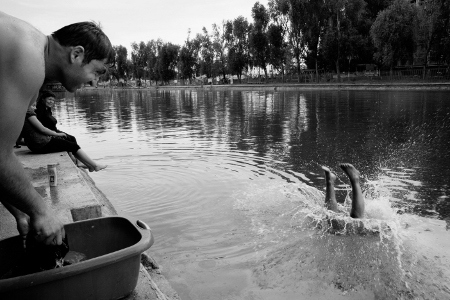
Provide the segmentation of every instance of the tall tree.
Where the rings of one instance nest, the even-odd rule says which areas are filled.
[[[290,25],[290,18],[289,16],[290,4],[289,0],[269,0],[268,5],[269,6],[268,11],[271,20],[275,25],[280,26],[283,30],[284,34],[287,33]]]
[[[159,75],[159,79],[164,83],[168,83],[171,79],[172,80],[176,78],[176,71],[178,59],[178,54],[180,47],[179,45],[175,45],[169,42],[163,44],[160,49],[158,55],[157,64],[156,68]]]
[[[270,55],[269,42],[268,40],[267,29],[269,21],[269,15],[266,9],[263,5],[256,1],[252,9],[252,16],[254,21],[253,25],[250,30],[249,39],[249,48],[252,59],[253,64],[263,69],[264,73],[267,79],[267,68],[266,68]]]
[[[268,62],[276,69],[280,71],[284,78],[284,67],[286,55],[286,49],[285,44],[283,38],[283,30],[281,26],[273,24],[269,25],[267,34],[269,53],[269,58]]]
[[[360,45],[364,43],[364,36],[359,32],[360,22],[364,19],[365,3],[363,0],[337,0],[329,3],[329,15],[328,24],[323,39],[322,49],[324,56],[334,63],[338,81],[341,81],[341,64],[346,60],[350,60],[358,56]]]
[[[289,0],[269,0],[268,4],[269,8],[268,10],[270,18],[273,23],[269,25],[268,34],[270,53],[270,62],[274,67],[280,71],[284,81],[285,66],[289,60],[290,52],[289,44],[287,41],[287,36],[290,24],[289,21]]]
[[[204,26],[202,30],[203,34],[199,34],[197,37],[200,43],[200,53],[199,51],[200,60],[199,65],[200,63],[200,74],[205,75],[209,78],[213,76],[214,49],[212,40],[210,35]]]
[[[305,16],[307,12],[305,6],[305,1],[301,0],[289,0],[289,17],[290,25],[288,35],[291,48],[293,56],[296,61],[297,73],[300,74],[301,72],[301,67],[304,58],[306,54],[306,46],[304,37],[304,33],[306,28],[306,18]]]
[[[329,11],[325,1],[307,0],[309,1],[305,1],[305,6],[306,14],[304,15],[305,21],[304,39],[305,41],[304,43],[307,49],[306,56],[305,60],[308,68],[314,68],[316,72],[316,80],[320,79],[319,78],[319,58],[320,42],[323,38],[323,37],[329,16]]]
[[[127,79],[128,72],[127,63],[127,48],[121,45],[117,46],[114,46],[115,54],[115,67],[113,71],[112,70],[112,74],[118,81],[121,79]]]
[[[425,70],[429,62],[430,57],[430,53],[433,49],[440,51],[435,47],[440,47],[445,39],[449,37],[448,32],[446,32],[445,27],[448,27],[449,14],[450,14],[448,1],[444,0],[423,0],[420,5],[416,5],[416,18],[414,24],[414,30],[415,46],[414,60],[416,64],[423,64],[424,68],[423,76],[425,77]]]
[[[395,0],[388,8],[379,13],[377,18],[373,24],[371,30],[371,36],[377,51],[374,57],[384,65],[390,67],[391,75],[393,68],[397,62],[403,59],[411,59],[412,57],[414,46],[413,32],[414,8],[408,1],[400,0]]]
[[[227,50],[229,46],[229,42],[231,41],[232,31],[232,21],[223,21],[222,26],[218,26],[217,24],[213,24],[213,39],[212,46],[214,50],[214,54],[213,73],[215,75],[221,74],[225,81],[228,68],[228,63]]]
[[[232,36],[228,35],[227,37],[229,41],[228,56],[228,61],[230,70],[232,73],[237,75],[239,80],[241,80],[242,72],[248,65],[248,47],[248,35],[249,25],[247,20],[244,17],[240,16],[234,20],[232,24]],[[226,33],[229,34],[229,32]]]
[[[131,44],[132,50],[131,56],[131,60],[133,64],[133,73],[134,77],[138,80],[138,85],[142,84],[141,83],[141,78],[145,79],[146,75],[146,68],[148,57],[148,50],[145,43],[142,40],[138,45],[135,41]]]
[[[437,60],[441,63],[446,63],[449,67],[450,72],[450,1],[446,0],[440,0],[440,16],[438,20],[437,31],[437,36],[435,40],[436,42],[433,48],[433,53]]]
[[[197,59],[200,45],[200,41],[197,39],[190,40],[190,31],[189,29],[188,37],[183,46],[181,47],[179,55],[179,61],[178,65],[179,73],[182,79],[188,79],[190,83],[193,76],[195,76],[198,63]]]
[[[148,41],[146,45],[148,56],[147,55],[146,67],[148,72],[148,76],[151,82],[152,81],[156,81],[159,79],[159,75],[157,71],[157,60],[159,51],[162,46],[162,41],[163,40],[159,39],[158,40],[154,40]]]

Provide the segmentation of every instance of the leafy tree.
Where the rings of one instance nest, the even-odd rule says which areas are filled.
[[[323,55],[333,62],[335,66],[338,79],[340,82],[341,64],[346,60],[350,61],[351,59],[356,58],[359,54],[360,45],[364,43],[365,38],[359,31],[361,22],[364,18],[365,6],[365,2],[362,0],[337,0],[329,4],[329,17],[328,24],[325,30],[322,47]]]
[[[126,81],[132,77],[133,64],[131,60],[129,59],[128,58],[126,63],[127,67],[127,71],[128,69],[127,75],[125,79]]]
[[[289,58],[289,53],[290,49],[287,40],[287,35],[289,27],[289,10],[290,8],[288,0],[269,0],[268,4],[269,8],[268,11],[272,24],[269,25],[268,32],[268,36],[270,56],[270,63],[281,72],[284,78],[285,67]]]
[[[394,66],[400,60],[410,59],[412,56],[414,45],[413,33],[412,26],[414,18],[414,8],[408,1],[400,0],[396,0],[388,8],[379,13],[371,29],[371,36],[377,51],[374,57],[384,65],[390,67],[391,73]]]
[[[157,63],[158,55],[159,51],[162,46],[163,43],[161,39],[157,39],[159,40],[152,40],[148,42],[147,42],[146,46],[148,54],[147,58],[146,65],[147,70],[149,79],[155,81],[159,80],[159,75],[157,71]]]
[[[222,25],[221,27],[216,24],[213,24],[213,39],[212,46],[214,50],[214,54],[213,73],[215,75],[221,74],[225,81],[228,68],[228,61],[227,50],[231,42],[232,32],[232,21],[223,21]]]
[[[179,45],[175,45],[169,42],[163,44],[159,50],[156,68],[159,75],[159,79],[164,83],[168,83],[171,79],[172,80],[176,78],[176,70],[178,59],[178,54],[180,47]]]
[[[328,25],[329,11],[325,1],[321,1],[307,0],[304,5],[306,12],[304,16],[306,25],[304,32],[304,43],[307,49],[306,54],[305,60],[308,68],[316,70],[316,77],[318,80],[319,76],[318,72],[319,66],[319,60],[320,42],[323,37],[325,30],[327,23]]]
[[[189,36],[190,34],[190,30],[188,36],[186,42],[185,40],[185,45],[181,49],[179,55],[179,61],[178,68],[182,78],[187,79],[191,82],[192,77],[195,76],[198,63],[197,59],[200,46],[200,40],[196,39],[190,40]]]
[[[384,10],[390,6],[392,4],[393,0],[365,0],[366,4],[366,15],[368,20],[371,20],[371,24],[377,17],[378,13]]]
[[[229,47],[228,50],[228,63],[230,71],[238,76],[239,80],[241,80],[242,72],[244,68],[248,66],[248,47],[248,37],[249,25],[247,20],[244,17],[240,16],[234,20],[232,24],[232,35],[229,34],[229,28],[227,28],[226,35],[228,42]]]
[[[416,64],[423,64],[423,78],[425,78],[425,70],[428,63],[428,57],[434,42],[437,37],[438,29],[438,22],[441,12],[439,9],[440,0],[425,0],[421,5],[416,7],[415,17],[413,30],[415,43],[414,62]]]
[[[266,68],[270,55],[269,42],[267,34],[267,28],[269,21],[269,15],[266,9],[263,5],[256,1],[252,9],[252,16],[254,21],[253,25],[250,30],[249,41],[250,52],[252,56],[254,65],[255,65],[263,69],[266,77],[267,77],[267,68]]]
[[[445,30],[446,26],[448,30],[449,14],[450,14],[448,1],[442,0],[424,0],[421,4],[416,7],[416,18],[414,24],[414,35],[416,48],[415,49],[414,57],[415,63],[422,64],[424,65],[424,71],[429,62],[430,51],[439,52],[439,48],[443,47],[449,49],[443,45],[445,45],[446,38],[449,39],[449,31]]]
[[[268,12],[271,20],[275,25],[279,26],[283,29],[283,33],[284,33],[288,32],[290,19],[289,16],[290,5],[289,0],[269,0],[268,5],[269,7]]]
[[[149,53],[148,49],[146,45],[142,40],[138,45],[135,41],[131,45],[132,48],[131,59],[133,66],[133,74],[136,79],[138,79],[138,83],[140,86],[141,82],[141,78],[146,78],[147,60],[148,62]]]
[[[305,6],[305,1],[301,0],[289,0],[289,25],[288,37],[291,48],[294,59],[295,57],[296,63],[297,73],[300,74],[301,70],[301,66],[304,58],[306,54],[306,46],[304,37],[304,33],[307,26],[305,22],[306,18],[305,16],[307,12]]]
[[[315,68],[317,76],[319,68],[336,69],[340,80],[341,70],[351,70],[358,62],[367,63],[374,61],[392,68],[399,62],[423,63],[425,67],[432,61],[450,63],[450,0],[424,0],[418,1],[396,0],[268,0],[268,9],[258,2],[253,5],[252,12],[253,23],[249,24],[246,19],[240,16],[232,21],[223,21],[221,26],[214,24],[210,35],[205,27],[194,39],[188,39],[182,47],[157,40],[132,44],[131,61],[127,59],[126,47],[115,45],[116,57],[116,64],[114,69],[109,70],[111,75],[118,79],[133,76],[139,79],[143,77],[166,82],[174,78],[177,70],[181,78],[190,79],[194,76],[203,75],[210,77],[221,75],[225,80],[227,73],[237,74],[240,80],[243,70],[250,65],[260,66],[267,76],[267,65],[270,64],[282,73],[293,64],[299,74],[304,63],[310,68]]]
[[[269,62],[275,69],[280,70],[284,77],[284,73],[285,55],[286,51],[285,44],[283,38],[283,30],[281,26],[273,24],[271,24],[268,28],[267,36],[268,40],[269,56]]]
[[[391,4],[393,0],[365,0],[366,4],[362,17],[359,21],[358,28],[358,32],[362,35],[361,42],[357,47],[357,55],[354,61],[358,61],[365,64],[368,63],[377,63],[374,59],[375,47],[372,39],[370,35],[370,31],[373,24],[379,12],[387,8]]]
[[[193,69],[194,71],[194,76],[199,76],[200,74],[200,59],[201,61],[200,53],[202,45],[202,38],[203,38],[201,34],[197,34],[196,36],[191,42],[190,46],[192,50],[191,50],[195,61]]]
[[[119,79],[127,79],[128,70],[127,65],[127,58],[128,54],[127,52],[127,48],[121,45],[117,46],[114,46],[115,54],[115,67],[112,71],[112,75],[119,81]]]
[[[213,76],[214,51],[213,40],[212,42],[211,37],[205,27],[201,28],[203,33],[196,36],[199,41],[200,45],[200,50],[199,54],[200,58],[199,65],[199,70],[201,75],[205,75],[209,78]]]
[[[433,53],[439,62],[444,62],[448,65],[450,65],[450,1],[446,0],[441,0],[439,9],[441,13],[438,19],[436,39],[435,40],[436,42],[433,48]]]

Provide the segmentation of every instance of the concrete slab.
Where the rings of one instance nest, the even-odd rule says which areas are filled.
[[[23,165],[25,170],[29,176],[33,185],[44,200],[56,213],[63,223],[68,223],[73,222],[71,213],[71,209],[96,205],[100,205],[91,190],[87,188],[83,176],[80,174],[81,170],[76,167],[66,152],[43,154],[33,154],[26,146],[16,150],[15,153]],[[57,186],[49,187],[47,164],[56,164],[57,176]]]
[[[44,154],[33,154],[27,147],[23,146],[15,151],[15,153],[21,162],[35,189],[42,197],[46,204],[50,207],[63,223],[69,223],[73,222],[71,213],[71,209],[95,205],[100,205],[91,190],[86,187],[85,180],[66,152]],[[0,238],[4,238],[17,235],[14,219],[6,210],[1,204],[0,215],[1,219],[0,232]],[[47,164],[57,164],[57,186],[49,187]]]
[[[104,194],[96,187],[94,182],[85,169],[79,169],[72,161],[66,152],[43,154],[33,154],[27,147],[23,146],[14,152],[21,162],[33,185],[46,203],[65,224],[78,220],[95,217],[117,215],[116,210]],[[150,251],[142,255],[146,263],[141,266],[137,286],[133,293],[124,299],[129,300],[142,300],[146,299],[173,300],[180,299],[165,278],[160,273],[156,263],[148,264]],[[0,239],[18,235],[15,221],[11,214],[0,203]],[[57,186],[49,187],[47,164],[57,164]]]

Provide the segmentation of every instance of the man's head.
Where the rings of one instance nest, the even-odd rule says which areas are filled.
[[[68,91],[73,92],[83,84],[98,79],[98,77],[106,72],[107,67],[114,65],[115,52],[108,38],[103,32],[98,25],[92,22],[82,22],[69,25],[62,28],[52,34],[53,39],[61,46],[68,50],[70,64],[66,66],[61,74],[60,81]]]
[[[106,59],[106,63],[112,65],[114,62],[115,53],[110,41],[98,25],[93,22],[81,22],[79,23],[75,23],[64,27],[52,33],[52,37],[62,46],[69,47],[82,46],[84,49],[84,63],[87,64],[93,59],[102,60]]]

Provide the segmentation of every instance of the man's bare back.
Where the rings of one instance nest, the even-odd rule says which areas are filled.
[[[19,232],[24,235],[30,233],[34,234],[36,239],[49,244],[54,243],[61,244],[64,233],[63,225],[46,205],[41,197],[35,190],[28,179],[21,165],[13,153],[13,146],[21,131],[28,106],[35,101],[42,85],[46,81],[59,81],[70,91],[74,91],[82,84],[95,79],[106,70],[105,64],[110,62],[113,51],[110,43],[106,36],[95,24],[86,22],[69,25],[57,31],[51,36],[46,36],[28,23],[0,12],[0,187],[1,201],[16,219]],[[80,44],[68,45],[64,38],[71,34],[79,40]],[[100,48],[102,52],[96,51],[96,47],[99,43],[103,43]],[[91,37],[89,32],[96,32],[97,36]]]

